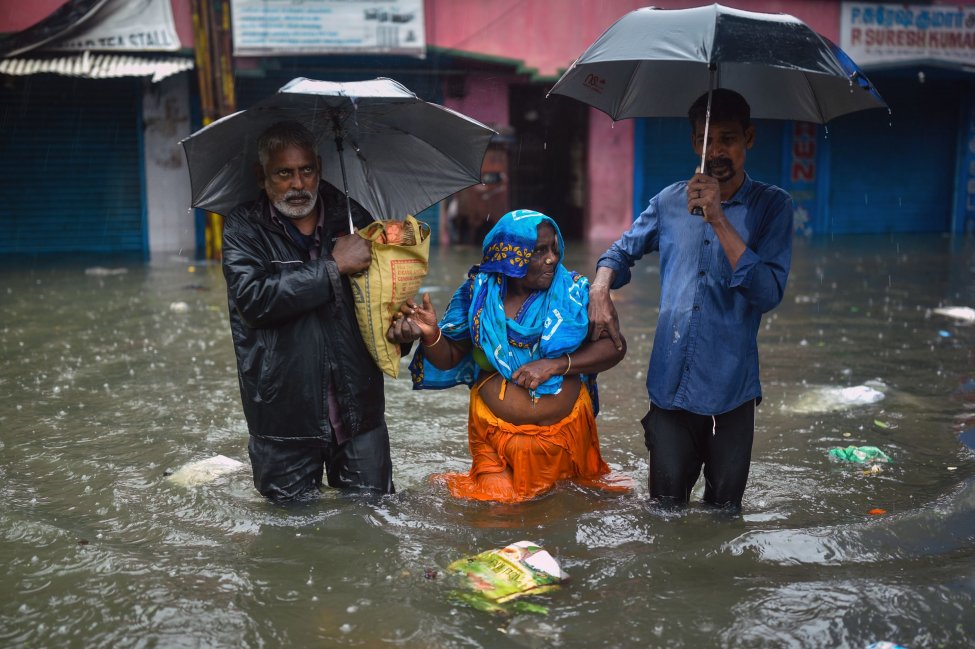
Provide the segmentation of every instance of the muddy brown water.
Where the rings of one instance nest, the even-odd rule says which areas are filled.
[[[680,513],[658,512],[646,499],[646,455],[638,422],[646,409],[645,375],[656,318],[659,276],[655,254],[638,265],[633,284],[616,295],[630,352],[620,365],[600,377],[602,411],[597,421],[605,459],[638,484],[634,492],[620,497],[567,485],[531,503],[504,506],[454,501],[428,475],[469,467],[465,428],[467,391],[412,392],[406,372],[386,385],[397,495],[370,501],[326,491],[318,502],[291,508],[272,507],[256,494],[245,469],[191,490],[171,484],[164,476],[187,462],[219,454],[248,462],[220,267],[173,256],[142,263],[101,260],[7,261],[0,271],[0,641],[3,647],[616,647],[863,647],[883,639],[912,648],[969,646],[975,636],[975,454],[964,443],[975,424],[975,325],[933,312],[942,306],[975,306],[975,243],[941,236],[898,235],[799,240],[785,301],[765,319],[760,337],[765,398],[759,410],[751,476],[741,518],[722,517],[695,505]],[[536,598],[550,613],[498,615],[473,610],[450,597],[458,585],[444,569],[459,557],[524,539],[538,542],[555,556],[571,577],[562,589]],[[473,248],[435,249],[426,286],[440,309],[477,255]],[[877,475],[827,458],[829,447],[876,445],[893,459]],[[838,390],[866,385],[883,396],[872,403],[833,409]],[[601,246],[569,245],[567,266],[590,273]]]

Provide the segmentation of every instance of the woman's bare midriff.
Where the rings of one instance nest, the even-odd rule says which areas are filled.
[[[533,402],[527,390],[509,381],[506,385],[503,400],[498,397],[504,379],[500,374],[496,374],[482,383],[479,392],[484,402],[497,417],[512,424],[519,425],[527,424],[545,426],[554,424],[565,418],[572,411],[582,385],[578,375],[564,377],[561,391],[557,394],[540,396]]]

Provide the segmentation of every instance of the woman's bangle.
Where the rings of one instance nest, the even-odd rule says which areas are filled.
[[[568,359],[568,364],[566,370],[561,374],[564,376],[568,373],[571,367],[572,362],[571,359],[571,355],[568,353],[566,353],[567,361]]]
[[[438,335],[436,339],[432,344],[427,344],[424,340],[421,344],[426,348],[431,348],[439,343],[442,338],[442,329],[438,329]]]

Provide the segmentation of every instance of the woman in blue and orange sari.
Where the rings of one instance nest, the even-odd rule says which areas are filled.
[[[415,389],[440,389],[465,384],[471,387],[468,429],[472,466],[467,474],[451,473],[438,475],[455,497],[506,502],[522,501],[538,496],[565,478],[615,491],[627,490],[622,480],[612,478],[600,454],[596,423],[596,374],[615,366],[626,354],[608,338],[588,342],[588,279],[563,267],[564,241],[554,220],[533,210],[517,210],[504,215],[485,237],[482,262],[470,270],[467,280],[456,290],[439,324],[428,294],[418,303],[410,299],[403,307],[399,327],[411,330],[421,341],[410,366]]]

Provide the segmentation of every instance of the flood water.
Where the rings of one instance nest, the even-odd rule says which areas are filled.
[[[975,306],[975,241],[937,236],[897,235],[798,241],[785,302],[765,319],[760,338],[765,399],[759,408],[751,477],[741,517],[724,517],[694,504],[678,514],[658,511],[648,503],[646,454],[638,421],[648,407],[644,384],[659,298],[657,256],[646,257],[617,301],[630,350],[622,363],[600,377],[599,433],[606,462],[637,482],[634,493],[620,496],[567,485],[531,503],[504,506],[455,501],[427,477],[443,470],[467,470],[466,391],[413,392],[406,371],[386,386],[397,494],[374,501],[328,492],[317,502],[288,508],[269,505],[255,492],[247,469],[191,489],[172,484],[165,476],[188,462],[221,454],[247,463],[246,443],[220,267],[173,256],[142,264],[107,260],[6,263],[0,273],[0,646],[7,647],[634,647],[862,647],[884,639],[910,648],[971,646],[975,631],[975,432],[975,324],[932,312],[939,306]],[[524,539],[536,542],[553,554],[571,578],[561,589],[535,598],[549,614],[488,614],[457,602],[451,593],[462,586],[445,569],[455,559]],[[427,286],[440,309],[475,257],[472,249],[434,249]],[[828,448],[878,446],[893,460],[876,473],[828,458]],[[590,273],[601,246],[574,245],[568,251],[567,266]],[[866,394],[880,400],[839,409],[836,397]]]

